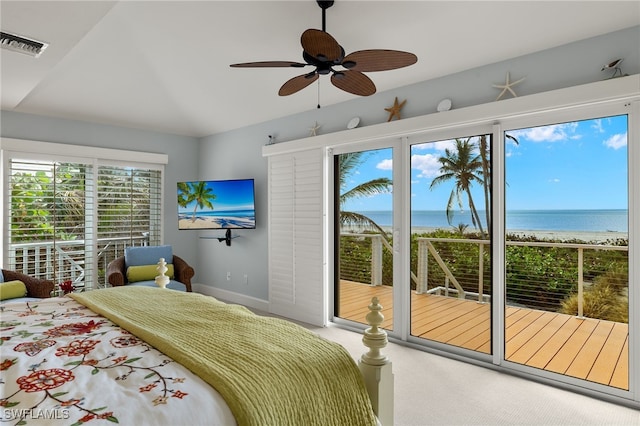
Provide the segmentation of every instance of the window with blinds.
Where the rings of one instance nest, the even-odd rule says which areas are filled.
[[[97,161],[70,163],[50,161],[14,159],[9,160],[8,193],[9,207],[8,254],[9,268],[56,282],[71,281],[76,288],[81,287],[89,288],[105,286],[105,270],[110,261],[124,254],[124,247],[136,245],[158,245],[161,238],[161,194],[162,174],[161,170],[134,167],[102,165]]]

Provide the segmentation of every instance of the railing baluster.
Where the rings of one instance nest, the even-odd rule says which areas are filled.
[[[478,302],[481,303],[483,302],[483,286],[484,264],[484,243],[480,242],[479,245],[479,265],[478,288]]]
[[[371,238],[371,250],[372,254],[371,263],[371,286],[378,286],[382,284],[382,270],[383,266],[382,257],[382,235],[373,235]]]
[[[418,258],[417,277],[418,279],[416,287],[416,294],[422,294],[428,291],[428,254],[429,252],[426,245],[426,241],[419,239],[418,242]]]
[[[583,248],[579,247],[578,250],[578,317],[583,319]]]

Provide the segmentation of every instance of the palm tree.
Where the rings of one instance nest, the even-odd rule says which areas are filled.
[[[456,226],[454,226],[454,232],[459,235],[463,237],[468,227],[468,224],[460,223]]]
[[[482,172],[485,206],[487,230],[489,232],[491,228],[491,220],[492,216],[491,211],[491,192],[492,186],[490,164],[490,156],[491,150],[490,145],[487,140],[487,135],[482,135],[479,137],[478,148],[480,152],[482,167]],[[505,133],[505,138],[511,140],[517,145],[519,144],[517,138],[511,135]]]
[[[358,170],[358,167],[365,161],[364,152],[355,152],[339,155],[338,175],[340,192],[339,200],[340,210],[339,220],[341,226],[356,226],[375,229],[381,234],[386,237],[386,233],[376,222],[364,215],[354,212],[345,211],[343,207],[347,201],[357,198],[391,192],[392,181],[387,178],[377,178],[360,184],[350,189],[345,190],[349,177]]]
[[[213,205],[211,201],[215,199],[216,195],[212,193],[212,189],[206,186],[206,182],[202,181],[198,181],[189,185],[189,192],[185,195],[181,193],[178,197],[178,202],[183,203],[186,201],[185,205],[193,201],[195,201],[191,222],[195,222],[197,209],[207,207],[213,210]]]
[[[453,205],[455,201],[462,210],[462,194],[466,194],[471,215],[473,225],[480,230],[480,234],[485,234],[470,190],[473,183],[484,184],[484,180],[478,173],[482,174],[482,160],[480,155],[473,152],[476,147],[468,138],[464,140],[455,139],[456,147],[455,151],[445,149],[445,155],[437,159],[441,164],[440,171],[440,175],[433,179],[430,189],[444,182],[451,180],[455,180],[455,185],[451,192],[447,205],[446,212],[448,222],[451,226],[453,218]]]
[[[189,201],[189,197],[190,189],[189,184],[186,182],[178,182],[177,185],[178,192],[177,197],[177,202],[179,206],[184,208],[188,205]]]
[[[491,183],[490,160],[490,147],[487,141],[487,135],[481,135],[479,139],[478,147],[480,154],[481,160],[484,196],[487,229],[490,233],[491,225]]]

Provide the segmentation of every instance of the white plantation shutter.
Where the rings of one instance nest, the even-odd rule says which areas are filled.
[[[162,164],[127,163],[106,161],[99,158],[77,158],[72,161],[60,160],[61,156],[6,151],[4,199],[8,201],[5,211],[6,267],[33,276],[50,279],[57,283],[71,280],[75,286],[89,288],[106,286],[105,270],[109,262],[124,253],[124,248],[133,245],[159,245],[161,237]]]
[[[86,261],[86,254],[90,255],[93,251],[92,217],[88,213],[93,204],[92,177],[91,164],[79,162],[63,162],[34,159],[13,159],[9,162],[8,173],[9,198],[8,256],[9,268],[29,275],[53,280],[58,283],[69,280],[75,284],[83,286],[95,273],[91,263]]]
[[[278,155],[269,157],[269,292],[270,312],[290,318],[316,325],[323,325],[325,308],[324,304],[323,271],[323,231],[322,227],[323,207],[322,151],[317,149],[298,153]]]
[[[100,270],[105,270],[110,261],[125,254],[124,249],[129,246],[158,245],[161,239],[161,171],[142,167],[127,167],[107,165],[99,165],[98,170],[97,197],[98,201],[96,208],[99,219],[97,223],[98,249],[100,253],[98,260]]]

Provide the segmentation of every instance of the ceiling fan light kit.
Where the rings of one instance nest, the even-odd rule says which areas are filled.
[[[352,94],[362,96],[370,96],[376,92],[376,87],[373,81],[363,72],[371,72],[391,70],[413,65],[417,62],[417,56],[411,53],[396,50],[380,49],[361,50],[345,55],[345,50],[331,35],[326,32],[326,9],[332,6],[335,1],[324,1],[316,0],[322,11],[322,30],[308,29],[301,36],[304,63],[289,61],[267,61],[232,64],[231,67],[255,68],[266,67],[287,67],[302,68],[308,66],[314,67],[313,71],[297,76],[284,83],[278,92],[280,96],[287,96],[298,92],[318,79],[320,75],[331,75],[330,81],[335,87]]]

